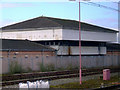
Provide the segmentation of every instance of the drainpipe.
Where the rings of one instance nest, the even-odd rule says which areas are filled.
[[[10,53],[11,49],[9,49],[8,52],[8,70],[9,72],[10,64]]]

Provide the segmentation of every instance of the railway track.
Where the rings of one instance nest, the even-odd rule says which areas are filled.
[[[52,80],[59,79],[68,78],[79,77],[79,70],[74,70],[70,71],[66,70],[67,71],[58,71],[46,72],[42,72],[30,73],[16,74],[12,75],[2,76],[2,83],[1,81],[2,86],[6,86],[10,85],[19,84],[21,82],[27,83],[25,82],[30,81],[32,82],[38,80]],[[92,75],[97,74],[102,74],[102,69],[93,69],[95,70],[91,69],[93,70],[82,70],[82,76]],[[117,72],[120,70],[114,69],[116,70],[111,70],[111,72]]]

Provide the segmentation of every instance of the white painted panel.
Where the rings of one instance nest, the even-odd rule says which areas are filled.
[[[22,40],[26,39],[34,41],[43,40],[79,40],[79,31],[77,30],[72,30],[62,29],[64,30],[60,29],[49,29],[47,30],[37,30],[25,31],[24,29],[24,31],[4,32],[2,34],[2,38],[7,39],[24,39]],[[83,31],[81,31],[81,38],[82,40],[91,41],[99,41],[112,42],[116,42],[117,40],[117,34],[115,33],[99,32]]]
[[[62,40],[62,29],[51,29],[47,30],[38,30],[26,31],[22,31],[8,32],[3,32],[2,34],[2,38],[7,39],[23,39],[23,40],[27,39],[32,41],[45,40]]]
[[[85,31],[81,31],[81,40],[90,41],[99,41],[112,42],[116,42],[117,40],[117,34],[115,33],[99,32]],[[63,33],[62,31],[63,35],[63,38],[61,39],[66,40],[79,40],[79,31],[77,30],[71,30],[63,29]]]

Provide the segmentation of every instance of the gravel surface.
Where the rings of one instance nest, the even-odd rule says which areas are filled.
[[[75,78],[70,78],[64,79],[60,79],[49,81],[50,85],[58,85],[72,82],[79,82],[79,78],[77,77]],[[97,74],[99,75],[86,76],[82,77],[82,81],[85,81],[91,79],[98,79],[100,75],[101,76],[103,75],[101,74]],[[16,85],[6,86],[2,88],[18,88],[18,84]],[[118,73],[112,73],[111,76],[118,75]]]

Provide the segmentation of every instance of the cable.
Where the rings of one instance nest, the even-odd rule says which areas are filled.
[[[84,2],[80,2],[82,3],[90,5],[92,5],[102,8],[104,8],[115,11],[120,12],[120,10],[119,10],[109,7],[95,3],[91,2],[86,3]]]
[[[120,12],[119,10],[109,7],[102,5],[96,3],[90,2],[88,3],[90,3],[98,6],[104,8],[113,10],[118,11]]]

